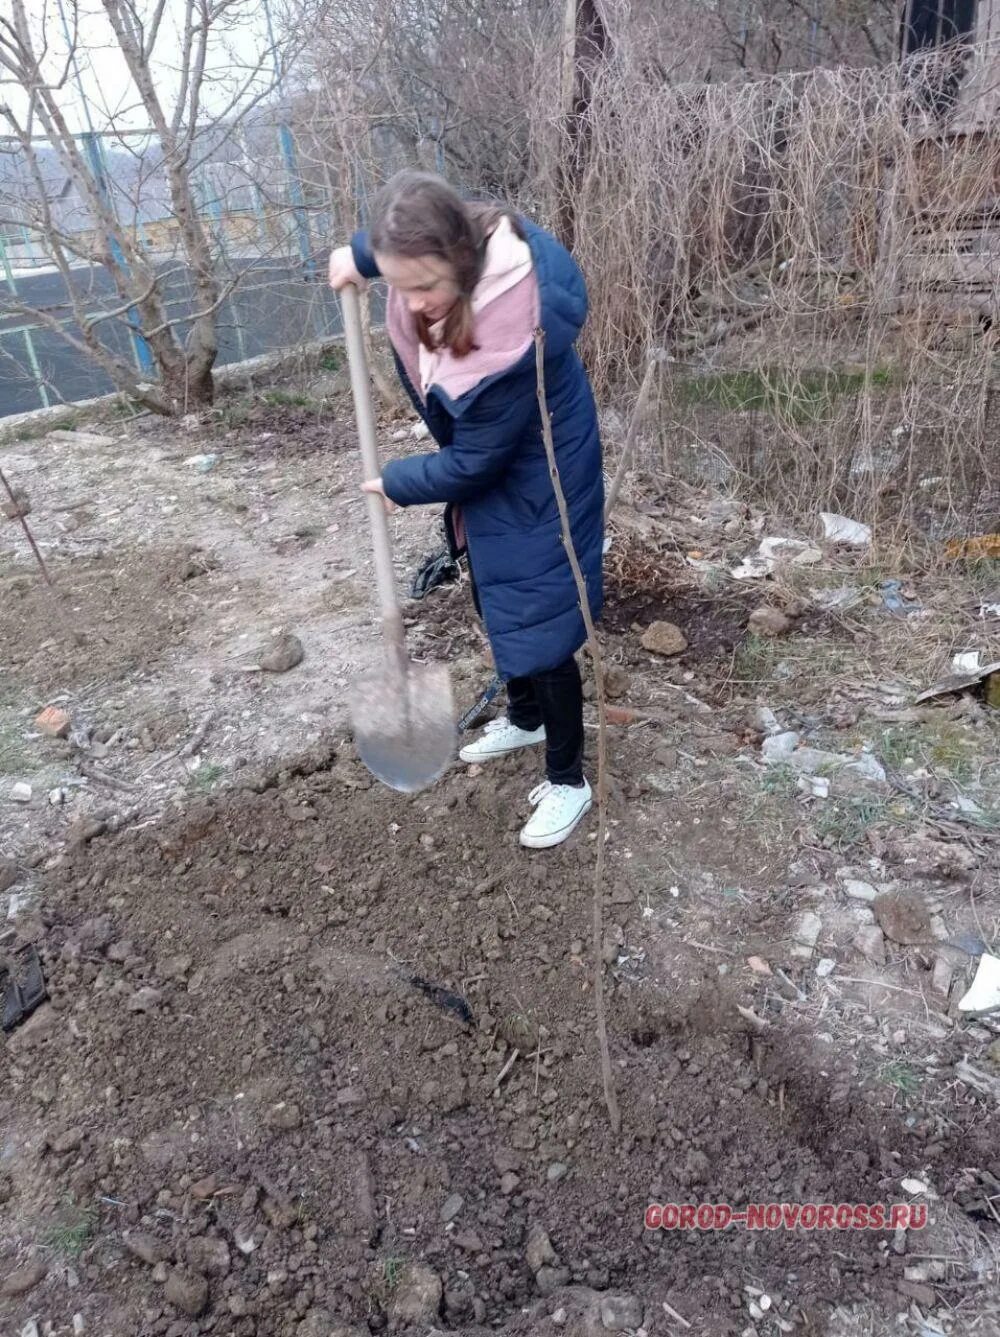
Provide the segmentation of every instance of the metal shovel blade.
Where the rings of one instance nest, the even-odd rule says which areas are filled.
[[[420,665],[407,661],[402,669],[389,659],[352,686],[349,705],[356,746],[361,760],[378,780],[401,792],[416,792],[435,782],[451,764],[455,753],[457,734],[450,681],[446,666],[435,664]]]

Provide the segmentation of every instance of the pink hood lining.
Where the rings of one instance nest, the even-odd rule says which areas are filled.
[[[461,359],[448,350],[425,351],[419,343],[414,320],[402,295],[390,287],[387,306],[387,328],[392,343],[416,392],[425,403],[430,389],[437,388],[454,402],[488,378],[500,374],[516,364],[530,347],[540,318],[539,290],[526,245],[512,246],[509,225],[497,229],[488,245],[486,268],[473,296],[475,342],[478,347]]]

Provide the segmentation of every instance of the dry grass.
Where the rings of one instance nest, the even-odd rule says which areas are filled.
[[[938,537],[994,523],[1000,460],[996,330],[992,326],[1000,267],[1000,222],[979,227],[1000,183],[1000,137],[995,128],[961,140],[944,137],[926,93],[944,77],[942,60],[901,70],[828,70],[739,84],[671,86],[625,56],[611,58],[596,80],[583,131],[586,148],[570,204],[576,221],[575,251],[588,277],[593,313],[586,339],[587,358],[604,396],[635,385],[650,348],[668,351],[648,425],[645,465],[666,474],[748,487],[792,516],[832,508],[874,522],[887,537],[911,530]],[[565,151],[562,122],[552,116],[538,133],[536,157],[552,201],[555,174],[544,167]],[[963,291],[956,309],[949,275]]]

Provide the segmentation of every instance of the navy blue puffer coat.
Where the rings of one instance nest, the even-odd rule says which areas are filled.
[[[499,675],[504,681],[553,669],[584,645],[586,634],[575,583],[561,537],[559,515],[544,448],[537,398],[534,345],[503,371],[489,376],[452,400],[441,387],[431,384],[425,402],[413,386],[396,349],[397,368],[411,400],[439,446],[438,451],[391,461],[382,470],[386,495],[401,506],[442,502],[459,509],[484,621]],[[559,474],[569,509],[572,539],[586,582],[591,610],[596,620],[603,602],[603,470],[596,409],[589,381],[574,345],[588,312],[586,289],[578,264],[555,238],[526,220],[517,220],[530,249],[545,340],[545,384]],[[352,240],[356,268],[367,279],[379,273],[365,233]]]

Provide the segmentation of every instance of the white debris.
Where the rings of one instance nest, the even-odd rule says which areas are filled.
[[[844,881],[844,892],[849,898],[869,903],[873,902],[876,898],[878,893],[875,887],[864,881],[849,878]]]
[[[957,674],[977,673],[981,666],[981,654],[978,650],[956,654],[951,661],[952,671]]]
[[[1000,959],[987,953],[981,957],[973,983],[958,1004],[959,1010],[966,1013],[983,1014],[1000,1008]]]
[[[817,964],[815,973],[822,978],[826,978],[833,972],[838,962],[832,958],[822,958]]]
[[[918,1196],[924,1196],[932,1199],[938,1197],[929,1184],[918,1178],[906,1178],[901,1181],[901,1187],[908,1193]]]
[[[833,513],[821,513],[820,518],[824,527],[824,536],[828,541],[856,547],[868,547],[872,539],[872,531],[870,526],[841,515]]]
[[[791,950],[793,956],[800,958],[810,958],[822,928],[822,922],[819,916],[811,911],[805,911],[799,917],[794,933],[794,944]]]
[[[736,580],[762,579],[771,574],[779,562],[788,562],[795,565],[805,565],[814,564],[822,560],[822,554],[818,548],[799,540],[777,536],[768,536],[761,540],[757,554],[750,555],[729,572]]]

